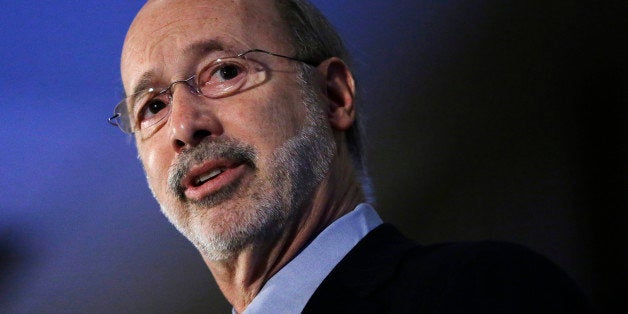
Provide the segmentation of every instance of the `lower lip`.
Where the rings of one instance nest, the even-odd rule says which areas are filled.
[[[233,168],[228,168],[223,172],[216,177],[211,180],[206,182],[199,186],[192,186],[188,187],[185,191],[185,196],[189,199],[194,201],[198,201],[210,195],[215,193],[244,176],[246,169],[246,164],[242,164],[238,166]]]

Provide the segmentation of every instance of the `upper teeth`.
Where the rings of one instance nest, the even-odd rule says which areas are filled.
[[[225,169],[223,168],[218,168],[220,169],[215,169],[205,174],[198,177],[196,181],[196,184],[199,185],[214,178],[223,172],[224,172]]]

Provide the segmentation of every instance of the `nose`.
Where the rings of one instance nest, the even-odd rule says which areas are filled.
[[[167,126],[170,133],[170,140],[174,149],[177,153],[187,148],[195,146],[207,138],[217,136],[222,133],[222,127],[215,113],[213,106],[208,103],[209,99],[198,95],[192,92],[187,83],[172,85],[171,111]],[[181,88],[175,88],[182,84]]]

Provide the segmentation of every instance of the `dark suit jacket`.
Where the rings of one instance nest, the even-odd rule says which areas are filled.
[[[544,257],[521,246],[509,243],[489,242],[452,243],[423,246],[407,239],[391,225],[383,224],[372,231],[353,248],[325,279],[308,302],[303,312],[308,313],[554,313],[590,313],[589,304],[573,281],[557,266]]]

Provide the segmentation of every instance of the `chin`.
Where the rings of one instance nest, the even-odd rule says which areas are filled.
[[[189,241],[193,243],[205,259],[216,261],[229,259],[236,255],[247,247],[257,242],[268,242],[278,235],[283,229],[288,216],[285,206],[281,206],[275,197],[274,202],[262,201],[251,195],[248,199],[240,198],[226,200],[212,207],[194,206],[196,205],[162,206],[162,212],[167,216],[169,220]]]

